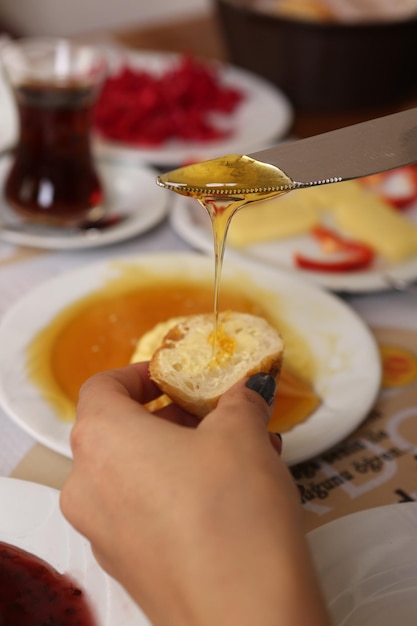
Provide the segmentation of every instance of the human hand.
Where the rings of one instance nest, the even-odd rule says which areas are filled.
[[[271,409],[261,396],[241,382],[224,394],[215,410],[200,422],[173,404],[151,415],[142,405],[159,396],[160,392],[148,377],[147,364],[143,363],[93,376],[81,389],[76,422],[71,437],[74,459],[73,470],[61,494],[61,506],[64,514],[81,533],[88,537],[98,560],[106,570],[122,584],[148,615],[155,626],[276,625],[279,618],[285,626],[307,623],[311,626],[327,624],[323,607],[303,535],[298,497],[288,471],[279,456],[280,442],[276,438],[273,446],[266,428]]]

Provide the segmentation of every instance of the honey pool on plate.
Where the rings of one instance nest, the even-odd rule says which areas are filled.
[[[177,277],[165,278],[162,273],[146,272],[133,265],[121,264],[117,278],[109,279],[93,293],[80,299],[58,313],[50,323],[34,337],[27,350],[27,370],[29,378],[39,389],[45,400],[52,405],[59,418],[69,420],[74,418],[79,388],[86,379],[99,371],[125,366],[130,362],[139,338],[158,323],[180,315],[213,312],[213,281],[209,278],[189,278],[179,273]],[[248,279],[241,281],[223,279],[219,309],[231,309],[263,316],[276,326],[282,335],[285,343],[284,364],[279,381],[275,412],[271,419],[270,430],[283,433],[307,418],[320,405],[320,400],[314,391],[312,383],[316,366],[307,342],[300,331],[291,327],[287,320],[280,318],[278,295],[259,288]]]

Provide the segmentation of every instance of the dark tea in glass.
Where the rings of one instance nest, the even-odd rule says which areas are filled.
[[[3,55],[3,60],[16,102],[20,132],[17,146],[13,161],[5,182],[4,195],[10,208],[29,221],[58,226],[67,226],[102,217],[104,210],[103,188],[96,169],[92,153],[90,136],[92,112],[105,72],[105,63],[94,50],[84,47],[79,47],[64,40],[52,41],[24,40],[11,45],[19,48],[20,55]]]

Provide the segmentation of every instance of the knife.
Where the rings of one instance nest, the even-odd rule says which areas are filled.
[[[259,192],[271,195],[285,191],[355,179],[417,163],[417,108],[407,110],[318,135],[305,139],[281,143],[275,147],[245,155],[227,155],[218,159],[190,165],[168,172],[157,177],[157,184],[184,195],[236,196]],[[259,167],[259,162],[271,167]]]
[[[294,181],[294,188],[313,186],[353,179],[362,177],[412,164],[417,162],[417,107],[404,111],[299,140],[283,143],[268,149],[249,154],[250,158],[276,166]]]

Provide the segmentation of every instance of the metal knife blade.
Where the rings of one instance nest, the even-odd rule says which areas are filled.
[[[417,162],[417,108],[407,110],[321,134],[305,139],[283,143],[277,146],[247,155],[256,160],[276,166],[294,181],[294,187],[313,186],[358,178],[412,164]]]

